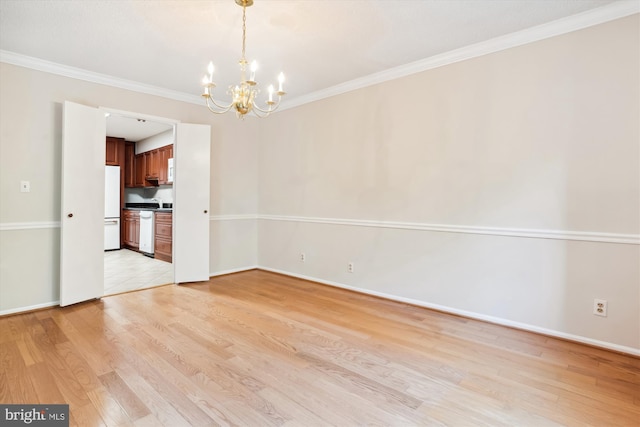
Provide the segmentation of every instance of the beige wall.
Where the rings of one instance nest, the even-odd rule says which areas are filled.
[[[385,295],[390,295],[511,323],[640,350],[640,255],[636,237],[640,231],[639,56],[638,15],[598,26],[417,74],[288,110],[276,116],[261,128],[260,179],[259,264],[265,267]],[[636,240],[636,245],[574,240],[574,231],[580,240],[603,234],[611,241],[617,233]],[[609,300],[609,316],[603,319],[592,314],[593,298]],[[439,226],[464,228],[464,233],[428,231]],[[347,273],[347,262],[355,261],[355,273]],[[299,252],[306,252],[307,262],[299,262]],[[551,239],[535,238],[550,230]],[[485,232],[487,228],[501,228],[494,234]]]
[[[222,215],[253,214],[257,211],[257,157],[254,141],[241,137],[247,126],[231,116],[213,116],[202,106],[181,102],[54,75],[0,63],[0,195],[0,313],[57,301],[59,290],[59,226],[55,223],[60,221],[60,184],[62,103],[67,100],[95,107],[99,106],[179,120],[183,122],[208,124],[212,127],[211,174],[211,212],[213,217]],[[211,248],[233,245],[236,249],[222,258],[212,249],[210,265],[213,273],[256,265],[256,238],[237,240],[229,231],[238,226],[232,220],[219,225],[214,219],[211,229]],[[20,180],[30,180],[31,193],[19,193]],[[248,227],[255,230],[255,222]]]

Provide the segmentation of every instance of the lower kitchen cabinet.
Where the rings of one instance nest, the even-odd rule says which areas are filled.
[[[172,262],[172,212],[155,212],[155,225],[154,258],[164,261]]]
[[[140,222],[139,212],[131,210],[123,210],[123,219],[124,243],[125,247],[136,250],[140,249],[139,248]]]

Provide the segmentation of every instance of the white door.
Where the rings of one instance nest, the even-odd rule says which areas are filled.
[[[87,300],[102,297],[104,290],[104,265],[103,261],[104,217],[105,146],[106,124],[104,113],[97,109],[65,101],[63,115],[62,161],[61,241],[60,282],[60,305],[65,306]]]
[[[178,123],[177,128],[177,142],[174,155],[174,185],[173,241],[174,282],[181,283],[199,281],[205,281],[209,279],[209,226],[210,216],[209,212],[210,186],[210,143],[211,137],[210,126]]]

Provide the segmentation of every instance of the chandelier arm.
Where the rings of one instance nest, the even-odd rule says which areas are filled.
[[[216,114],[224,114],[228,112],[230,110],[216,110],[210,107],[212,106],[208,105],[207,106],[208,109],[211,113]]]
[[[266,110],[262,109],[255,104],[254,103],[253,109],[257,110],[263,113],[269,114],[277,110],[280,104],[280,100],[278,100],[275,104],[269,107],[270,108]]]
[[[227,106],[223,106],[216,103],[214,99],[210,96],[206,97],[206,105],[211,112],[217,114],[223,114],[229,112],[233,105],[233,103],[232,103]],[[219,110],[214,109],[210,104],[210,100],[215,107],[219,109]]]
[[[274,111],[276,110],[274,109],[269,109],[265,110],[260,108],[256,105],[254,103],[253,108],[253,110],[265,114],[269,114]]]
[[[209,96],[207,99],[207,103],[209,103],[209,99],[213,105],[222,110],[229,111],[232,107],[235,104],[232,102],[225,106],[218,104],[213,97]]]
[[[254,105],[252,111],[255,116],[259,118],[264,118],[268,117],[271,113],[271,111],[268,111],[262,110],[258,108]]]

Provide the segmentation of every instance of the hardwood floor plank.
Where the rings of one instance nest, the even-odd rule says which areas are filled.
[[[99,379],[106,389],[121,407],[123,408],[129,419],[135,421],[150,414],[149,410],[146,406],[135,394],[115,371],[101,375]]]
[[[121,335],[117,337],[112,335],[109,339],[123,351],[126,362],[168,403],[192,426],[202,426],[217,425],[198,404],[194,403],[201,400],[202,396],[194,388],[190,379],[183,376],[173,368],[174,367],[152,351],[134,337],[127,335]]]
[[[64,325],[66,334],[70,341],[85,361],[91,368],[96,377],[111,371],[113,366],[118,364],[120,357],[117,351],[105,341],[104,337],[98,334],[96,330],[88,327],[83,320],[78,319],[78,322],[73,322],[73,315],[52,316],[59,326]]]
[[[406,425],[416,424],[400,417],[395,417],[373,406],[365,399],[346,390],[342,386],[325,380],[317,375],[310,366],[303,367],[293,366],[279,358],[278,355],[270,355],[263,353],[256,353],[249,344],[240,344],[234,345],[234,350],[237,356],[229,361],[238,369],[260,379],[264,383],[286,395],[321,418],[326,419],[330,425],[384,425],[381,420],[389,420],[385,423],[390,426],[390,420],[401,421]]]
[[[87,393],[88,397],[100,416],[107,426],[132,427],[133,423],[125,411],[109,392],[104,388],[100,387],[90,391]]]
[[[0,402],[13,402],[9,388],[9,379],[6,373],[0,370]]]
[[[205,354],[213,354],[218,358],[224,360],[234,357],[232,352],[226,349],[232,345],[232,343],[216,337],[212,340],[207,339],[200,330],[188,326],[178,322],[175,322],[168,325],[170,329],[181,335],[191,341],[205,352]]]
[[[68,339],[62,330],[58,326],[52,318],[49,317],[44,319],[40,320],[40,322],[48,338],[51,343],[56,344],[64,343],[68,341]]]
[[[83,406],[89,403],[87,392],[82,385],[74,375],[72,371],[59,354],[54,344],[48,338],[47,334],[38,332],[33,338],[39,350],[45,355],[44,362],[49,372],[53,378],[58,388],[65,398],[65,403],[75,406]]]
[[[38,402],[45,404],[63,404],[67,403],[64,396],[58,387],[54,377],[50,372],[47,366],[44,362],[39,362],[28,367],[28,374],[30,378],[37,378],[37,382],[34,388],[38,397]]]
[[[107,427],[107,426],[94,405],[91,402],[83,406],[70,408],[70,427]]]
[[[4,318],[2,322],[0,322],[0,344],[3,344],[16,341],[19,339],[26,327],[24,322],[24,318],[28,315],[27,314],[19,316],[9,316]]]
[[[0,318],[0,401],[15,403],[69,403],[71,426],[320,426],[532,426],[640,426],[640,358],[335,288],[273,273],[254,270],[187,285],[161,287],[58,308]]]
[[[134,424],[135,427],[158,427],[164,425],[156,418],[151,414],[148,415],[135,421]]]
[[[412,409],[419,407],[422,401],[410,395],[397,390],[384,384],[376,382],[370,378],[335,364],[329,361],[310,354],[300,353],[298,356],[311,362],[314,368],[319,370],[327,374],[332,377],[350,384],[357,388],[363,393],[369,395],[370,392],[373,400],[377,403],[382,403],[380,401],[398,403]]]
[[[71,372],[76,381],[87,391],[100,387],[100,381],[95,373],[74,345],[68,341],[55,346],[56,351]]]
[[[0,360],[2,360],[2,371],[5,375],[8,387],[8,392],[9,398],[7,402],[22,404],[33,403],[38,402],[38,397],[30,377],[26,366],[15,342],[5,342],[0,347]]]
[[[21,339],[15,342],[22,356],[25,366],[30,366],[34,364],[42,362],[43,358],[41,352],[37,348],[33,342],[31,335],[27,334],[22,334]]]
[[[282,393],[279,390],[269,387],[259,390],[259,395],[274,406],[282,409],[284,418],[289,420],[282,425],[291,426],[296,425],[313,427],[314,426],[324,426],[330,423],[307,408],[302,406],[289,396]]]
[[[121,363],[116,372],[122,378],[126,378],[127,385],[131,390],[143,403],[149,410],[154,419],[158,420],[158,425],[170,427],[175,426],[188,425],[188,423],[175,409],[172,405],[168,402],[148,383],[142,378],[134,368],[127,363]]]

